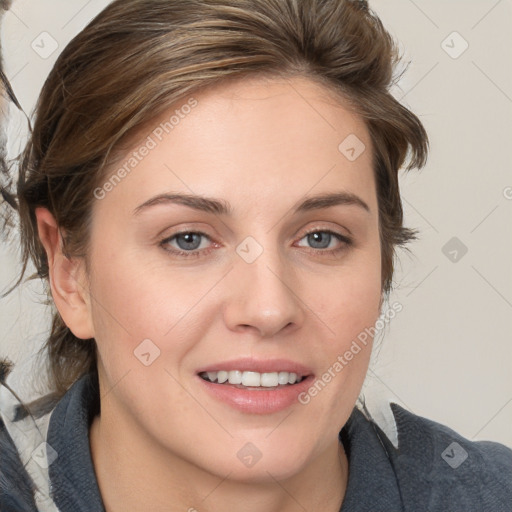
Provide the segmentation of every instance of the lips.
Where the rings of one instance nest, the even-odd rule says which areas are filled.
[[[203,373],[225,371],[256,372],[261,374],[268,373],[281,372],[294,373],[306,377],[313,374],[312,369],[300,363],[285,359],[266,359],[268,360],[249,358],[242,358],[240,359],[217,362],[204,367],[199,368],[196,373],[198,374]]]
[[[198,369],[197,375],[200,388],[210,397],[243,413],[262,414],[271,414],[295,406],[299,406],[298,395],[309,387],[314,379],[313,371],[304,364],[284,359],[260,360],[246,358],[215,363]],[[288,383],[284,383],[284,376],[288,377]],[[245,378],[246,385],[243,384]]]

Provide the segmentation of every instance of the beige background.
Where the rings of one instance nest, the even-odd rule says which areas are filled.
[[[393,399],[413,412],[446,424],[470,439],[493,439],[512,446],[512,250],[512,164],[510,154],[512,121],[512,0],[376,0],[369,2],[401,44],[406,61],[412,61],[395,94],[421,117],[431,138],[432,150],[427,168],[401,176],[406,225],[421,229],[421,240],[410,245],[413,255],[401,252],[396,275],[397,288],[389,302],[401,302],[403,309],[386,328],[381,348],[375,355],[364,392],[370,405],[384,397]],[[12,10],[5,16],[1,32],[5,54],[5,68],[18,97],[27,112],[31,111],[44,78],[65,44],[108,2],[104,0],[14,0]],[[38,349],[47,328],[40,286],[34,284],[17,291],[0,301],[0,354],[21,362]],[[0,251],[0,290],[11,284],[17,270],[16,251],[4,244]],[[39,45],[39,52],[51,52],[53,39],[59,47],[49,56],[38,54],[30,44]],[[10,128],[11,140],[23,133],[19,125]]]

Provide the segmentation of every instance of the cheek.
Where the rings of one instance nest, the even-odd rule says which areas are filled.
[[[317,294],[316,302],[311,289],[309,295],[312,306],[323,324],[325,337],[317,340],[313,352],[321,355],[323,373],[317,377],[324,383],[318,383],[317,390],[312,391],[314,397],[321,388],[324,403],[332,402],[334,409],[343,411],[347,404],[353,403],[356,399],[366,374],[373,344],[374,325],[380,314],[381,290],[380,252],[377,245],[374,251],[355,254],[350,263],[340,272],[334,273],[323,282],[324,293]],[[324,391],[323,384],[328,388]]]
[[[200,301],[218,281],[218,276],[214,271],[200,273],[187,271],[171,271],[168,266],[146,262],[135,254],[125,255],[121,258],[101,258],[101,265],[96,265],[91,284],[92,306],[91,310],[97,344],[104,366],[118,373],[134,364],[138,368],[139,362],[135,358],[140,345],[144,342],[152,351],[161,355],[159,364],[172,353],[172,360],[179,360],[201,337],[207,325],[211,321],[212,307],[205,308],[209,301]]]
[[[95,319],[101,332],[106,327],[124,331],[125,337],[130,336],[135,338],[156,336],[163,329],[162,324],[172,313],[177,301],[172,301],[175,296],[175,285],[172,290],[163,287],[161,272],[150,267],[143,257],[112,233],[107,232],[93,241],[94,252],[91,259],[92,272],[91,291]],[[164,315],[164,303],[168,313]]]
[[[360,268],[353,267],[330,280],[328,290],[316,304],[316,309],[324,327],[325,336],[317,338],[311,352],[318,355],[322,369],[313,384],[301,399],[301,403],[311,406],[317,422],[331,425],[334,430],[346,420],[359,394],[366,375],[373,345],[374,326],[380,314],[381,289],[380,278],[380,261],[376,256],[374,264],[361,264]]]
[[[316,300],[314,290],[309,291],[310,300],[334,340],[332,347],[340,350],[360,333],[374,324],[380,314],[381,288],[380,252],[377,247],[375,251],[357,254],[352,257],[349,263],[338,272],[330,274],[322,283],[322,294],[316,287]]]

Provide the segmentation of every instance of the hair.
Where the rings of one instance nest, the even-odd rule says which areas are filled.
[[[21,282],[30,260],[38,271],[28,279],[40,278],[48,285],[49,272],[46,252],[38,236],[35,207],[45,207],[52,213],[63,235],[63,249],[67,257],[87,258],[91,212],[95,198],[93,191],[100,184],[122,143],[176,103],[203,89],[231,80],[252,77],[302,77],[312,80],[333,92],[366,122],[373,148],[373,166],[377,189],[383,297],[392,290],[395,249],[416,238],[417,231],[403,226],[403,215],[397,171],[423,167],[426,163],[429,143],[426,132],[418,117],[395,99],[390,90],[399,77],[394,75],[401,59],[395,42],[365,1],[335,0],[115,0],[89,23],[63,50],[44,84],[36,106],[34,122],[29,140],[18,160],[19,172],[15,205],[19,214],[23,268],[15,286]],[[52,325],[44,347],[48,354],[49,374],[56,393],[62,394],[82,375],[96,369],[96,341],[77,339],[53,307]],[[3,197],[10,197],[4,186]]]

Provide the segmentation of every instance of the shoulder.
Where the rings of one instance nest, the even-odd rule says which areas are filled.
[[[24,468],[15,445],[8,433],[0,413],[0,451],[1,455],[0,474],[0,510],[7,512],[30,512],[38,510],[34,500],[34,487],[32,481]]]
[[[396,404],[390,404],[395,423],[398,442],[397,446],[390,442],[388,436],[380,429],[396,474],[407,510],[421,510],[450,512],[457,510],[487,512],[512,512],[512,449],[498,443],[487,441],[471,441],[444,425],[411,413]]]
[[[37,511],[39,505],[45,506],[45,510],[54,510],[46,506],[49,501],[48,495],[49,483],[47,475],[48,461],[46,439],[46,428],[57,399],[52,395],[46,396],[27,405],[22,402],[18,394],[13,391],[10,385],[0,382],[0,511],[27,512]]]

